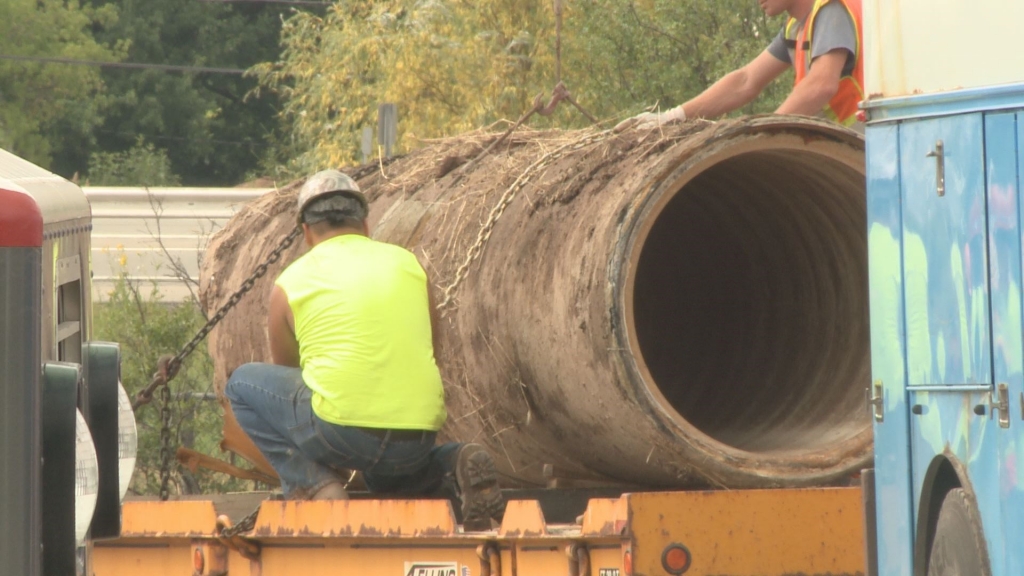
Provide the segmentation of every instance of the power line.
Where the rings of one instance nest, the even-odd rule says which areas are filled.
[[[110,135],[132,137],[142,136],[144,140],[150,140],[177,141],[204,144],[208,143],[254,147],[265,144],[258,140],[249,139],[241,140],[230,140],[195,138],[150,134],[144,134],[137,132],[130,132],[111,130],[99,128],[95,132]]]
[[[5,60],[74,65],[91,66],[105,68],[138,69],[149,69],[173,72],[184,72],[210,74],[243,75],[246,69],[171,65],[164,64],[121,62],[111,62],[91,60],[83,60],[67,58],[12,55],[0,54],[0,60]]]

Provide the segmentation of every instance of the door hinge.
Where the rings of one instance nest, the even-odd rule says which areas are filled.
[[[995,393],[989,393],[989,403],[991,410],[990,418],[998,412],[998,422],[1000,427],[1005,428],[1009,428],[1010,424],[1010,407],[1008,386],[1004,383],[1000,383],[997,387]]]
[[[875,380],[871,388],[866,390],[868,403],[876,422],[884,422],[884,417],[883,384],[881,380]],[[1024,414],[1024,408],[1022,408],[1022,414]]]

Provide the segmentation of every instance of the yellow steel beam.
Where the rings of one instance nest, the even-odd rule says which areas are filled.
[[[94,546],[91,559],[93,572],[96,576],[174,576],[189,575],[193,573],[193,565],[187,542],[174,546],[161,543],[160,547],[147,548],[120,546]]]
[[[255,538],[304,538],[320,536],[329,537],[434,537],[455,535],[456,524],[449,500],[345,500],[341,501],[263,501],[253,533]]]
[[[666,573],[662,565],[662,554],[668,544],[677,543],[687,547],[693,563],[686,574],[727,574],[731,576],[773,576],[789,574],[815,574],[849,575],[865,573],[864,522],[861,492],[859,488],[824,488],[628,494],[629,526],[635,575],[661,575]]]
[[[842,575],[864,573],[863,514],[859,488],[831,488],[626,494],[618,499],[591,499],[580,524],[547,524],[537,501],[510,501],[502,525],[496,530],[466,533],[456,525],[447,500],[374,500],[321,502],[263,501],[254,531],[248,535],[261,545],[260,559],[251,561],[222,548],[212,533],[216,515],[211,502],[134,502],[124,505],[125,533],[121,540],[95,543],[93,561],[95,576],[191,574],[197,553],[206,561],[202,576],[312,576],[354,573],[370,576],[400,574],[514,576],[561,574],[599,576],[665,576],[661,555],[673,543],[685,547],[692,561],[686,575],[775,576],[798,573]]]
[[[215,530],[216,512],[212,501],[204,500],[194,501],[130,501],[122,504],[122,525],[121,534],[122,538],[144,537],[191,537],[211,534]]]

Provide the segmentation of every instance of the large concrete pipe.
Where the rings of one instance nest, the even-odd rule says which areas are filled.
[[[654,131],[521,133],[477,161],[470,161],[495,135],[473,135],[441,141],[388,164],[361,169],[357,175],[372,204],[371,223],[376,238],[401,244],[417,253],[444,299],[443,348],[439,354],[449,406],[448,438],[486,443],[509,478],[526,483],[542,483],[544,464],[551,464],[557,475],[639,487],[739,487],[812,485],[836,481],[862,467],[870,456],[871,430],[863,399],[869,376],[864,157],[861,137],[823,121],[774,116],[713,123],[695,122]],[[249,205],[212,241],[204,266],[203,293],[208,309],[218,306],[294,224],[293,187]],[[229,316],[210,342],[220,385],[238,364],[269,358],[264,326],[269,280],[263,280],[242,312]],[[225,443],[244,454],[253,449],[228,425]]]

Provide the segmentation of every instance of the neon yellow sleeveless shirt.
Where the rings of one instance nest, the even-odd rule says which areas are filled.
[[[312,410],[323,420],[342,425],[390,429],[439,430],[446,418],[441,378],[433,354],[426,276],[414,255],[403,248],[354,234],[346,234],[323,241],[286,268],[275,283],[285,291],[294,317],[303,379],[313,393]]]

